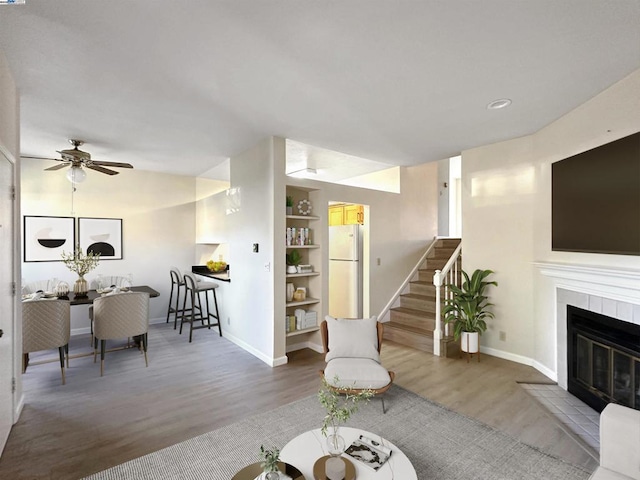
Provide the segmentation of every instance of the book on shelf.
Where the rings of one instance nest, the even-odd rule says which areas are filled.
[[[385,446],[380,442],[360,434],[360,436],[352,442],[350,446],[346,449],[345,453],[359,462],[376,471],[380,469],[392,454],[392,450],[388,447]]]

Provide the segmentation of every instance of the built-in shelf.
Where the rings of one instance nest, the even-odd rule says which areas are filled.
[[[303,215],[286,215],[286,219],[297,220],[319,220],[320,218],[319,216]]]
[[[289,332],[285,335],[288,337],[304,334],[313,332],[317,331],[321,328],[317,326],[313,326],[315,327],[305,328],[307,329],[296,330],[292,332]]]
[[[286,303],[286,307],[293,307],[297,306],[308,305],[318,303],[320,302],[320,300],[315,298],[307,297],[305,300],[288,302]]]
[[[320,272],[310,272],[308,273],[304,273],[286,274],[286,278],[290,278],[303,277],[317,276],[320,275]]]
[[[286,248],[289,249],[313,249],[321,247],[318,245],[313,244],[315,245],[287,245]]]

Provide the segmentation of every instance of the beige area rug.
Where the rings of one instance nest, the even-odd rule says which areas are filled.
[[[399,387],[395,386],[386,395],[387,413],[383,415],[379,400],[374,399],[349,420],[347,425],[380,434],[400,448],[413,464],[419,479],[442,480],[481,479],[502,480],[571,480],[588,479],[591,473],[538,450],[473,419],[465,417]],[[95,474],[86,478],[92,480],[139,479],[214,479],[227,480],[246,465],[258,461],[258,452],[261,444],[283,447],[289,440],[306,431],[320,427],[324,412],[315,395],[265,413],[260,414]]]

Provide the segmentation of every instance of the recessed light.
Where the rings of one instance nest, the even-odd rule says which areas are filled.
[[[505,98],[501,99],[498,99],[491,102],[487,105],[487,109],[500,109],[508,107],[513,102],[509,99]]]

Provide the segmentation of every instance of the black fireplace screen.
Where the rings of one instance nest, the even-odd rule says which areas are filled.
[[[609,403],[613,402],[640,410],[640,326],[570,306],[567,311],[568,341],[568,390],[596,410],[600,411]]]

